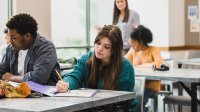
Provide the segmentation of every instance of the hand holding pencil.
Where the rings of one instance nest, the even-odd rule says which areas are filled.
[[[57,82],[56,87],[57,91],[55,92],[65,92],[69,91],[69,83],[68,82],[64,82],[61,76],[57,70],[55,69],[57,76],[61,79]]]
[[[69,83],[67,82],[65,82],[61,80],[60,79],[56,85],[57,92],[59,92],[63,93],[69,91]]]

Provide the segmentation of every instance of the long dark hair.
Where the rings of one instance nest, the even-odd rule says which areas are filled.
[[[117,7],[116,4],[116,0],[115,0],[114,5],[113,19],[113,20],[112,24],[115,25],[118,23],[119,15],[120,15],[120,11]],[[128,2],[129,1],[125,0],[126,4],[125,11],[125,15],[123,19],[123,22],[127,22],[129,17],[129,11]]]
[[[118,89],[118,77],[119,77],[122,60],[122,55],[123,45],[122,36],[121,32],[119,28],[113,25],[109,25],[103,27],[98,34],[94,42],[94,44],[100,41],[100,39],[104,38],[108,38],[111,42],[111,54],[110,63],[105,67],[102,69],[100,69],[102,65],[101,62],[101,60],[96,58],[95,53],[94,56],[89,59],[88,62],[87,62],[90,68],[90,74],[88,82],[88,87],[93,88],[97,88],[97,81],[100,79],[102,79],[103,83],[103,89],[114,90]]]

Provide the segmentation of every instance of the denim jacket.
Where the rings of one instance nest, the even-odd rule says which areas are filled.
[[[58,79],[55,69],[58,69],[56,70],[60,71],[59,65],[57,62],[57,57],[55,47],[52,42],[49,41],[37,34],[37,37],[36,37],[34,42],[30,48],[28,50],[25,60],[24,66],[24,70],[23,81],[33,81],[40,84],[54,85],[57,83]],[[19,75],[18,72],[18,51],[14,50],[12,45],[11,45],[7,47],[5,56],[0,64],[0,76],[1,78],[3,74],[7,72],[9,72],[15,75]]]

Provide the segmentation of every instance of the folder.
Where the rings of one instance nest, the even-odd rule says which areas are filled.
[[[36,83],[32,81],[27,81],[28,84],[31,90],[42,93],[43,94],[53,97],[93,97],[98,93],[101,91],[98,89],[84,89],[70,90],[70,92],[61,93],[57,93],[56,90],[55,86],[51,86],[43,85]]]

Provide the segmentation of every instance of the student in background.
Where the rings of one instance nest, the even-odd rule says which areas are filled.
[[[133,91],[134,87],[134,72],[132,64],[127,60],[123,58],[122,54],[123,46],[122,37],[120,29],[118,27],[111,25],[107,25],[109,26],[104,26],[98,33],[96,38],[94,42],[94,52],[90,52],[80,58],[75,66],[73,71],[69,74],[64,77],[63,81],[59,81],[56,85],[57,91],[60,92],[65,92],[70,89],[71,90],[83,87],[87,88],[98,89],[114,90],[127,91]],[[134,99],[133,104],[135,104],[136,103]]]
[[[130,48],[130,46],[128,42],[130,37],[130,33],[140,24],[139,15],[138,13],[134,11],[129,9],[128,5],[128,1],[126,0],[115,0],[114,7],[113,17],[113,21],[112,23],[113,25],[117,25],[120,29],[122,33],[123,43],[123,48],[125,53],[127,53]]]
[[[0,48],[0,62],[2,60],[6,52],[6,49],[9,44],[10,46],[10,37],[8,33],[8,29],[5,29],[4,31],[5,37],[5,41],[1,47]]]
[[[54,46],[53,43],[41,36],[37,33],[38,28],[37,25],[38,25],[34,18],[32,17],[28,14],[19,14],[14,16],[6,23],[10,37],[10,39],[11,45],[7,47],[5,57],[0,64],[0,77],[4,80],[12,81],[17,82],[33,81],[40,84],[56,85],[58,79],[55,71],[55,67],[57,67],[57,60],[56,51]],[[22,54],[20,57],[20,52],[22,52]]]
[[[131,37],[129,42],[132,47],[129,51],[125,57],[127,57],[130,62],[134,65],[134,67],[148,68],[152,68],[153,64],[154,65],[159,68],[162,63],[163,65],[163,59],[162,59],[160,51],[158,47],[152,46],[147,45],[153,41],[153,37],[151,31],[147,28],[141,25],[137,27],[134,32],[131,33]],[[147,80],[145,85],[144,102],[146,104],[149,98],[153,95],[160,90],[160,81],[158,80]]]

